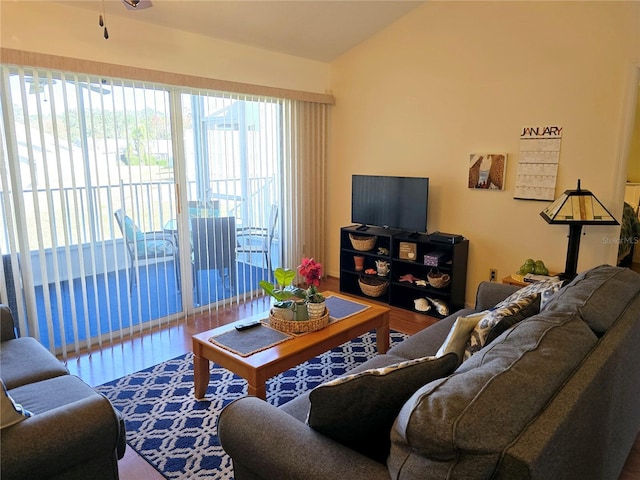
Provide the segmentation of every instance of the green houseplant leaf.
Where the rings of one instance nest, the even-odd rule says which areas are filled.
[[[260,287],[268,294],[273,297],[279,302],[287,300],[295,297],[302,298],[306,298],[306,293],[303,289],[290,285],[295,277],[295,271],[279,267],[274,272],[274,276],[276,280],[276,285],[270,282],[263,280],[259,282]]]

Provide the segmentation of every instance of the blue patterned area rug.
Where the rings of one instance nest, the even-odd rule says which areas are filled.
[[[168,479],[192,480],[217,479],[231,480],[233,476],[231,461],[220,445],[217,436],[217,419],[222,408],[234,400],[247,395],[246,381],[221,367],[212,364],[210,381],[205,400],[197,401],[193,394],[193,359],[192,352],[179,357],[97,387],[99,391],[106,395],[125,417],[128,444]],[[342,374],[376,354],[375,332],[370,332],[283,373],[267,381],[267,401],[276,406],[281,405],[302,393],[330,379]],[[406,335],[391,331],[391,345],[405,339]]]

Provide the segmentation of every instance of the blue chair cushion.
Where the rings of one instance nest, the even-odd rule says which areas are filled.
[[[135,241],[139,242],[144,240],[144,234],[139,231],[130,217],[126,216],[124,218],[124,224],[125,234],[127,241]]]
[[[153,258],[157,257],[170,256],[174,254],[174,248],[173,243],[167,240],[158,239],[154,240],[143,240],[137,242],[137,251],[140,258]]]

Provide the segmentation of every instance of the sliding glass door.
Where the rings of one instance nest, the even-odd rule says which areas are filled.
[[[69,347],[76,350],[135,331],[161,318],[169,318],[182,311],[181,279],[176,235],[162,229],[176,214],[169,91],[152,86],[112,81],[71,74],[47,72],[2,66],[2,183],[0,187],[0,223],[3,227],[0,248],[3,258],[4,298],[8,298],[24,335],[34,336],[50,348],[66,352]]]
[[[56,353],[78,352],[104,342],[111,342],[261,293],[258,281],[271,278],[273,269],[281,265],[294,269],[304,255],[323,260],[326,105],[181,87],[0,64],[0,149],[0,256],[0,301],[8,303],[19,323],[20,334],[35,337]]]
[[[279,264],[278,220],[280,189],[281,141],[281,102],[238,95],[195,92],[182,94],[182,109],[188,122],[183,125],[184,148],[187,183],[187,207],[189,228],[193,250],[194,306],[201,306],[256,291],[260,280],[269,278],[273,268]]]

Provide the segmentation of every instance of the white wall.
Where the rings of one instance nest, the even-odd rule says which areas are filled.
[[[332,186],[328,208],[329,252],[328,273],[335,276],[339,271],[339,227],[350,223],[349,201],[351,173],[430,176],[429,230],[460,233],[471,240],[466,303],[473,303],[477,283],[489,277],[489,268],[497,268],[499,278],[515,272],[526,258],[542,259],[551,270],[564,271],[568,227],[547,225],[539,215],[548,202],[514,200],[513,196],[521,127],[550,124],[564,127],[556,194],[576,187],[578,177],[617,217],[622,209],[622,191],[619,185],[620,141],[629,72],[634,63],[640,65],[640,2],[429,2],[332,63],[331,85],[337,103],[333,110],[329,174]],[[469,154],[476,152],[508,152],[506,191],[474,191],[467,188]],[[615,262],[615,250],[606,244],[608,238],[618,238],[618,227],[589,227],[582,239],[578,271],[603,263]]]
[[[157,27],[127,18],[113,16],[108,18],[109,39],[105,41],[98,23],[101,2],[95,2],[96,11],[73,7],[50,1],[14,1],[0,0],[0,43],[2,47],[163,71],[217,79],[319,93],[324,93],[329,87],[329,64],[313,61],[229,42],[220,41],[178,30]]]

